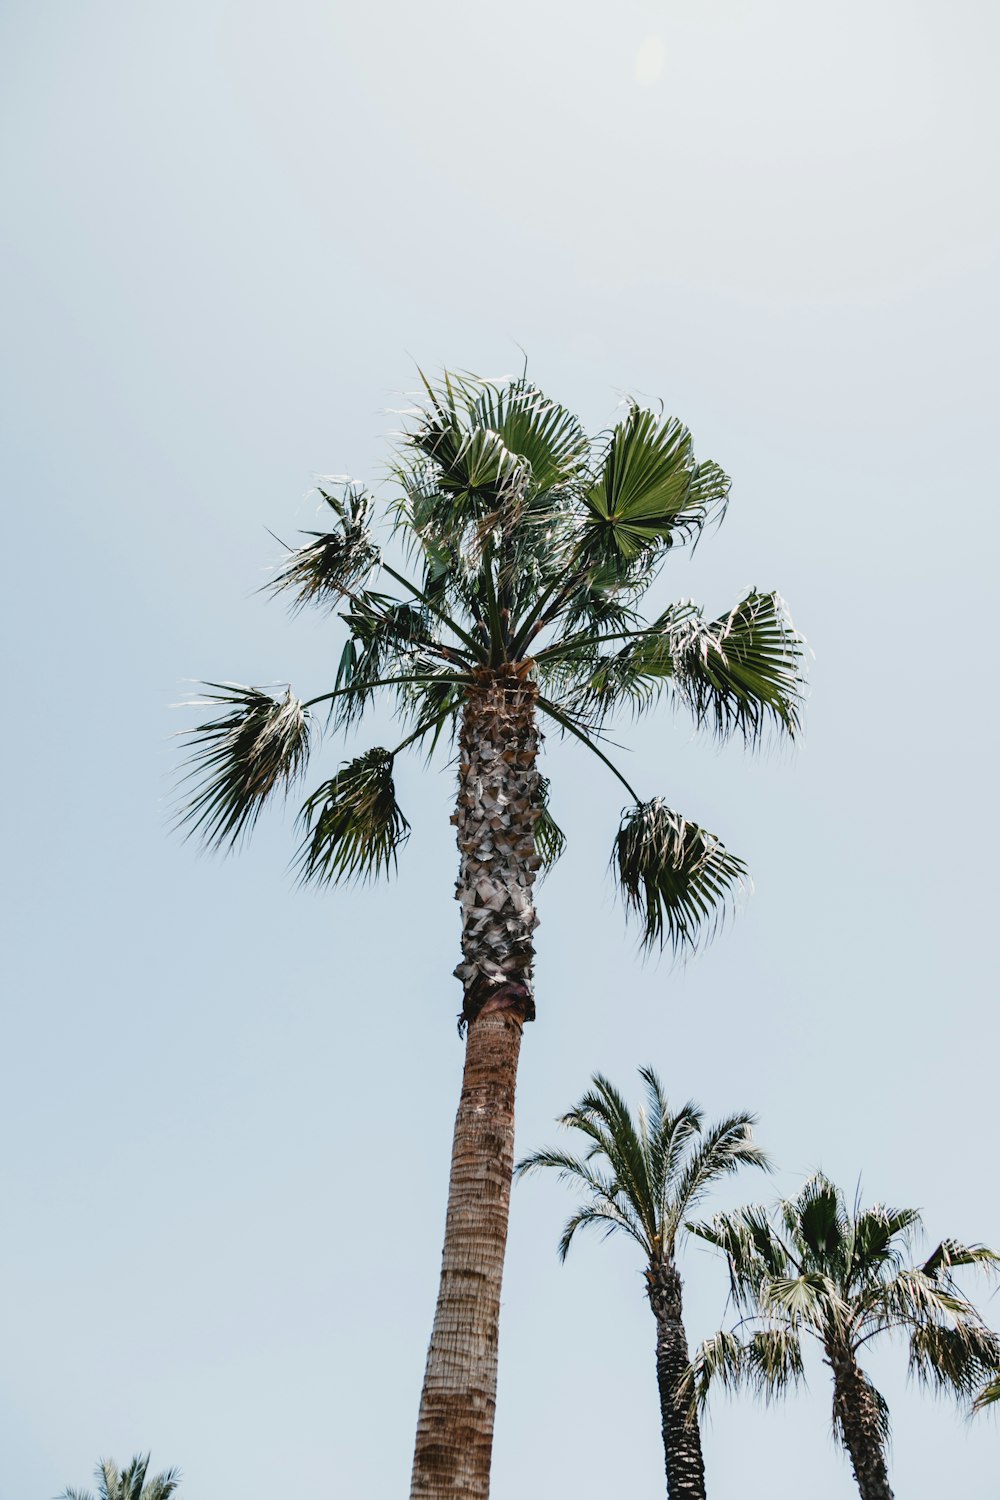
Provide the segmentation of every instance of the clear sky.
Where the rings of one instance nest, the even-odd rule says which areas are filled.
[[[380,478],[419,364],[502,374],[521,367],[599,430],[626,391],[663,400],[735,479],[725,526],[665,569],[660,592],[723,610],[748,586],[781,588],[815,653],[804,745],[756,761],[735,746],[719,751],[667,711],[630,730],[629,779],[706,825],[753,866],[756,893],[714,946],[686,969],[639,962],[605,873],[621,791],[586,753],[549,741],[546,767],[571,850],[541,890],[537,1020],[523,1048],[518,1149],[543,1144],[596,1067],[631,1089],[637,1064],[654,1062],[677,1101],[693,1095],[713,1114],[750,1107],[781,1170],[774,1183],[738,1183],[727,1201],[795,1187],[816,1165],[870,1197],[923,1206],[929,1232],[1000,1243],[996,1161],[996,692],[990,681],[997,565],[997,10],[985,0],[705,0],[348,4],[334,0],[8,0],[0,20],[2,160],[7,691],[0,1185],[0,1500],[41,1500],[87,1480],[97,1456],[152,1448],[154,1466],[182,1465],[185,1500],[269,1500],[292,1493],[393,1500],[406,1493],[416,1406],[436,1287],[450,1136],[460,1074],[451,771],[406,764],[398,789],[415,831],[390,887],[315,895],[293,888],[291,817],[272,816],[238,859],[202,858],[167,832],[167,804],[186,678],[288,681],[305,695],[329,687],[342,637],[334,621],[296,619],[257,593],[286,538],[315,521],[317,474]],[[584,1241],[560,1269],[554,1246],[569,1201],[553,1181],[515,1190],[503,1318],[494,1497],[655,1500],[663,1491],[649,1311],[628,1245]],[[829,1390],[818,1366],[809,1392],[778,1412],[720,1402],[705,1439],[712,1500],[850,1500],[853,1480],[829,1436]],[[895,1414],[894,1482],[906,1498],[994,1494],[1000,1434],[908,1389],[899,1348],[871,1362]],[[718,1265],[692,1248],[684,1262],[692,1337],[718,1326],[725,1292]]]

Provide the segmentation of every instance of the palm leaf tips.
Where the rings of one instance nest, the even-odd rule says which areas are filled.
[[[319,787],[307,800],[299,816],[306,832],[296,858],[301,881],[323,884],[355,879],[366,880],[388,872],[396,864],[398,852],[409,837],[410,825],[397,804],[392,774],[394,755],[379,746],[341,767],[336,776]]]
[[[738,890],[744,885],[747,874],[745,863],[727,852],[719,840],[670,809],[660,798],[626,810],[615,843],[612,865],[629,914],[635,914],[642,924],[641,942],[645,948],[670,946],[675,953],[694,949],[703,935],[713,932]]]
[[[675,686],[699,725],[709,725],[721,740],[738,733],[748,743],[757,743],[768,724],[794,738],[801,726],[803,642],[793,627],[783,600],[776,592],[761,593],[752,590],[727,615],[707,624],[699,611],[690,613],[671,633],[670,644]]]
[[[348,485],[342,500],[321,488],[320,494],[337,519],[329,532],[308,532],[313,540],[290,553],[290,557],[269,586],[272,592],[289,592],[292,596],[292,608],[298,609],[309,603],[334,606],[361,583],[378,561],[378,550],[372,538],[373,501],[364,490]]]
[[[252,828],[267,800],[276,791],[287,791],[305,769],[309,751],[310,716],[307,708],[288,690],[279,698],[259,687],[208,683],[215,691],[194,706],[225,708],[226,712],[186,733],[191,770],[182,778],[181,787],[193,780],[196,788],[179,809],[176,821],[212,847],[233,846]]]

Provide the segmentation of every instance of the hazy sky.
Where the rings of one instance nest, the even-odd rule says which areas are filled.
[[[202,859],[167,832],[169,788],[187,678],[288,681],[305,695],[329,687],[342,637],[336,622],[287,616],[255,591],[296,529],[314,524],[318,473],[379,480],[419,363],[502,375],[521,366],[597,431],[626,392],[663,399],[736,481],[726,525],[664,571],[660,593],[724,609],[748,586],[782,589],[815,654],[804,745],[757,761],[734,746],[720,752],[667,712],[629,729],[629,779],[714,830],[753,866],[756,894],[711,949],[684,970],[639,962],[606,875],[621,791],[592,759],[550,739],[545,763],[571,851],[540,891],[538,1014],[523,1051],[517,1148],[554,1141],[554,1121],[600,1067],[632,1092],[636,1066],[654,1062],[678,1102],[693,1094],[713,1114],[750,1107],[781,1170],[774,1183],[738,1182],[727,1201],[795,1188],[816,1165],[870,1197],[923,1206],[929,1232],[1000,1243],[996,1161],[996,694],[990,679],[997,563],[997,11],[984,0],[678,0],[480,5],[237,0],[8,0],[0,18],[7,555],[4,968],[0,1289],[0,1500],[43,1500],[87,1480],[97,1456],[152,1448],[154,1466],[182,1465],[184,1500],[269,1500],[292,1493],[393,1500],[406,1493],[417,1400],[436,1287],[450,1136],[461,1068],[450,770],[406,763],[397,781],[414,833],[392,886],[315,895],[293,889],[291,817],[272,816],[240,858]],[[628,1245],[584,1241],[560,1269],[554,1246],[570,1201],[553,1181],[516,1189],[504,1303],[493,1499],[663,1495],[651,1319]],[[826,1370],[816,1367],[809,1392],[778,1412],[719,1402],[705,1440],[712,1500],[850,1500],[854,1482],[830,1438]],[[893,1407],[895,1488],[908,1499],[993,1493],[1000,1434],[908,1389],[901,1347],[870,1362]],[[694,1249],[684,1259],[691,1336],[717,1327],[726,1291],[718,1265]]]

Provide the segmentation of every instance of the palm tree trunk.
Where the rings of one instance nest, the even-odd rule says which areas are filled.
[[[827,1356],[834,1374],[834,1425],[842,1434],[862,1500],[893,1500],[893,1493],[890,1487],[876,1399],[871,1386],[851,1353],[842,1351],[830,1351]]]
[[[657,1326],[656,1359],[668,1500],[706,1500],[705,1477],[698,1421],[689,1392],[685,1391],[685,1378],[689,1365],[688,1343],[682,1315],[682,1282],[676,1267],[669,1263],[652,1264],[647,1272],[647,1290]]]
[[[488,1500],[494,1422],[500,1297],[513,1163],[515,1082],[523,1023],[534,1018],[531,978],[535,917],[532,888],[538,863],[534,845],[538,780],[535,711],[536,688],[515,671],[482,671],[469,695],[460,737],[459,792],[455,815],[461,868],[455,893],[462,905],[462,962],[455,971],[465,990],[460,1026],[466,1031],[465,1069],[454,1137],[440,1287],[421,1397],[410,1500]]]

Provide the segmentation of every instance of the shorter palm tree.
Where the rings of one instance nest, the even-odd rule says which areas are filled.
[[[149,1453],[135,1456],[125,1470],[120,1470],[112,1460],[102,1459],[94,1471],[98,1483],[98,1500],[169,1500],[176,1490],[180,1479],[180,1472],[175,1467],[148,1479],[147,1474],[150,1457]],[[58,1500],[94,1500],[93,1492],[67,1488]]]
[[[595,1073],[590,1090],[558,1123],[579,1131],[588,1144],[583,1157],[547,1149],[524,1158],[515,1169],[518,1176],[546,1167],[557,1169],[560,1178],[584,1189],[586,1200],[567,1222],[558,1249],[563,1260],[578,1229],[596,1225],[608,1235],[620,1230],[638,1243],[646,1259],[646,1290],[657,1326],[656,1361],[668,1495],[673,1500],[705,1500],[705,1478],[698,1422],[687,1379],[689,1354],[682,1307],[682,1283],[675,1258],[686,1217],[717,1179],[744,1166],[768,1167],[767,1159],[752,1139],[754,1116],[741,1112],[705,1129],[702,1110],[690,1101],[673,1114],[656,1073],[650,1067],[640,1069],[647,1100],[634,1119],[624,1099],[606,1078]]]
[[[915,1209],[848,1207],[842,1191],[821,1174],[814,1175],[795,1198],[779,1203],[774,1213],[755,1205],[717,1216],[708,1224],[688,1224],[689,1231],[719,1248],[728,1258],[734,1304],[745,1315],[733,1330],[720,1332],[699,1347],[691,1370],[699,1407],[713,1384],[748,1387],[769,1400],[803,1380],[802,1335],[815,1338],[833,1375],[833,1430],[848,1453],[862,1500],[892,1500],[886,1458],[889,1424],[888,1405],[858,1363],[862,1349],[883,1335],[902,1334],[909,1338],[909,1371],[923,1385],[971,1403],[984,1382],[1000,1372],[1000,1340],[955,1283],[954,1269],[972,1265],[989,1272],[1000,1268],[1000,1257],[988,1247],[943,1240],[928,1259],[911,1265],[914,1238],[922,1223]]]

